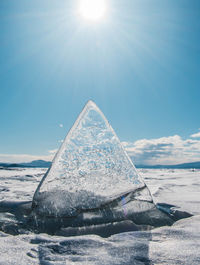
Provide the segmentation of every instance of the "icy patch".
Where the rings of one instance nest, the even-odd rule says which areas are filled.
[[[200,207],[199,203],[200,193],[200,170],[196,170],[176,169],[140,169],[139,171],[149,188],[155,203],[161,203],[165,202],[166,203],[175,205],[179,207],[179,210],[188,212],[192,214],[200,214]]]
[[[5,264],[9,265],[18,264],[23,265],[32,264],[36,265],[40,264],[79,265],[138,265],[152,264],[157,265],[164,264],[169,265],[195,265],[200,264],[200,259],[199,255],[200,251],[200,215],[177,222],[174,226],[168,227],[164,227],[148,231],[142,231],[126,232],[114,235],[106,239],[95,235],[89,235],[74,237],[52,236],[44,234],[39,235],[29,234],[30,235],[10,236],[0,232],[0,264]]]

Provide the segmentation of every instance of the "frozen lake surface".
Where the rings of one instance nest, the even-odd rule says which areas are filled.
[[[200,264],[200,170],[140,169],[139,172],[145,181],[151,192],[155,203],[167,203],[179,206],[182,211],[187,211],[195,216],[180,220],[170,227],[166,226],[148,231],[140,231],[128,232],[114,235],[108,238],[102,238],[96,235],[89,235],[73,237],[53,236],[45,234],[38,234],[30,233],[14,236],[0,231],[0,264],[15,264],[19,265],[36,264],[50,264],[103,265],[107,265],[162,264]],[[16,169],[10,170],[0,169],[0,201],[30,201],[40,181],[46,170],[37,168],[31,169]],[[0,218],[1,226],[5,224],[12,219],[12,214],[0,214]]]

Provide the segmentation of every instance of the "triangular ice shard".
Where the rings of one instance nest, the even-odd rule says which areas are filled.
[[[65,216],[75,216],[83,210],[92,209],[96,209],[131,191],[136,191],[134,196],[136,200],[152,201],[151,196],[146,186],[138,174],[132,162],[123,148],[119,140],[114,131],[103,114],[93,101],[89,101],[84,108],[73,126],[66,137],[62,145],[56,155],[49,170],[43,178],[36,191],[33,200],[33,204],[39,206],[40,212],[50,215]]]

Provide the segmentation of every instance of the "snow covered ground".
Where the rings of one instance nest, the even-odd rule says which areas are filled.
[[[152,194],[155,203],[166,203],[175,205],[181,207],[181,210],[192,213],[194,216],[189,218],[180,220],[170,227],[163,227],[148,231],[139,231],[117,234],[105,239],[95,235],[90,235],[75,237],[52,236],[45,234],[34,234],[32,233],[14,236],[4,233],[0,231],[0,265],[11,264],[23,265],[40,264],[45,265],[50,264],[101,265],[105,265],[164,264],[179,264],[196,265],[200,264],[200,170],[140,169],[139,171],[149,188]],[[33,200],[31,199],[46,169],[28,169],[0,170],[0,200],[25,201]],[[12,218],[11,214],[0,214],[0,222],[5,223]]]

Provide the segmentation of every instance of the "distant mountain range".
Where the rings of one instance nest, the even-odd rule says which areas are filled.
[[[160,169],[164,168],[171,169],[188,169],[192,168],[196,169],[200,169],[200,161],[198,162],[186,163],[174,165],[136,165],[136,168],[145,168]],[[0,167],[10,168],[11,167],[28,167],[33,168],[37,167],[42,168],[49,168],[51,164],[51,162],[50,161],[38,160],[33,160],[35,161],[24,163],[1,163],[0,161]]]
[[[189,169],[200,169],[200,162],[193,162],[189,163],[185,163],[173,165],[136,165],[136,168],[144,168],[161,169]]]
[[[21,168],[25,167],[29,167],[34,168],[34,167],[45,168],[49,168],[51,164],[51,162],[49,161],[39,160],[35,160],[31,162],[19,163],[1,163],[0,161],[0,167],[23,167]]]

